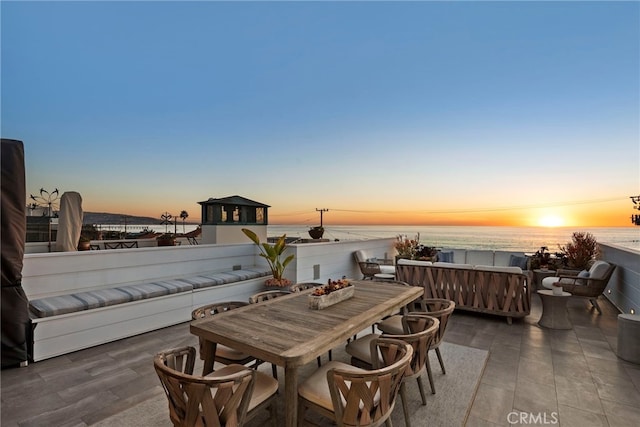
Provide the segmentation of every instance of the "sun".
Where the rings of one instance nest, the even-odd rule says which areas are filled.
[[[546,215],[548,216],[541,217],[538,221],[538,225],[544,227],[559,227],[564,225],[564,219],[558,216],[550,215]]]

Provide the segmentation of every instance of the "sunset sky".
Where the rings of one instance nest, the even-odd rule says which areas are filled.
[[[28,194],[42,189],[80,192],[85,211],[151,216],[188,210],[191,221],[200,219],[199,200],[239,195],[270,205],[270,224],[317,224],[320,208],[326,208],[324,224],[631,226],[632,197],[640,193],[640,2],[21,2],[1,1],[1,137],[24,140]]]

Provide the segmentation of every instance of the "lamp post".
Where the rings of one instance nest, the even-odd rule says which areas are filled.
[[[51,252],[51,233],[52,235],[51,221],[53,210],[53,208],[60,197],[59,195],[59,191],[56,187],[51,193],[43,188],[41,188],[38,196],[30,195],[30,197],[34,202],[32,206],[35,207],[35,206],[42,207],[47,209],[48,225],[48,251]]]

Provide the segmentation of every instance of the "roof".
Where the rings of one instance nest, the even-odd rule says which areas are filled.
[[[208,200],[199,202],[198,203],[202,205],[216,204],[225,205],[236,205],[258,207],[265,207],[267,208],[271,206],[258,202],[237,195],[220,198],[209,198]]]

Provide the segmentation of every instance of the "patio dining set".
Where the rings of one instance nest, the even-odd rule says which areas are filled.
[[[240,426],[267,410],[271,425],[305,426],[307,414],[312,413],[340,426],[349,425],[374,426],[391,424],[390,417],[400,394],[406,427],[410,427],[409,398],[405,384],[409,380],[417,381],[422,405],[428,404],[421,378],[427,372],[432,393],[436,393],[428,355],[431,350],[436,353],[442,373],[446,374],[444,358],[439,349],[446,330],[447,322],[456,305],[451,300],[422,298],[423,288],[395,281],[352,280],[348,285],[355,287],[354,296],[322,309],[313,309],[309,301],[315,289],[324,286],[319,283],[301,283],[286,290],[269,290],[255,294],[247,301],[220,302],[197,308],[192,312],[191,333],[199,337],[199,349],[188,346],[165,350],[155,355],[154,366],[169,402],[169,418],[175,426],[208,425]],[[331,359],[331,350],[343,345],[351,363]],[[300,368],[315,360],[318,366],[303,379],[300,375]],[[284,368],[284,393],[280,395],[277,366]],[[278,421],[277,400],[283,399],[284,421]],[[263,362],[272,364],[272,375],[257,369]],[[198,353],[204,364],[202,373],[194,372]],[[330,359],[323,364],[320,356],[327,353]],[[373,331],[358,338],[369,326]]]

